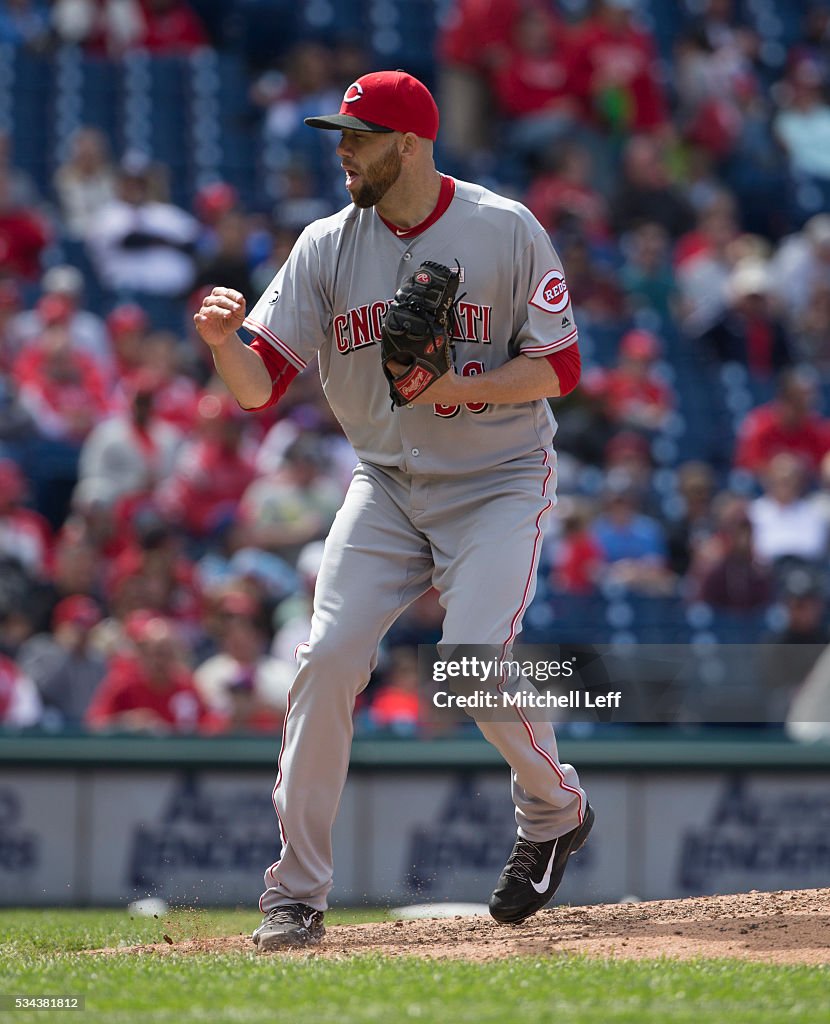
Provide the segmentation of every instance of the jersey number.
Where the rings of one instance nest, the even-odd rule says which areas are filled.
[[[457,405],[445,405],[436,403],[434,406],[434,415],[444,418],[451,418],[455,416],[460,412],[461,406]],[[474,376],[484,372],[484,368],[482,362],[477,360],[472,360],[464,364],[461,373],[464,376]],[[485,402],[476,402],[474,403],[466,403],[466,407],[469,412],[475,414],[479,414],[485,411],[489,404]]]

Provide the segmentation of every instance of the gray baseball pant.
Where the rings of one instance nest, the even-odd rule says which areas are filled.
[[[348,771],[355,699],[368,683],[382,637],[401,612],[434,584],[445,612],[442,644],[494,644],[508,653],[533,594],[545,520],[554,500],[555,456],[550,450],[542,450],[484,473],[467,476],[415,476],[365,463],[359,466],[329,535],[316,588],[310,640],[298,650],[298,670],[291,687],[273,800],[279,822],[282,845],[281,859],[267,869],[260,908],[264,913],[278,905],[301,902],[324,911],[333,879],[332,829]],[[506,721],[477,721],[483,735],[500,751],[512,769],[512,792],[518,833],[531,841],[544,841],[566,833],[579,824],[587,802],[574,767],[560,763],[551,722],[530,720],[518,709]]]

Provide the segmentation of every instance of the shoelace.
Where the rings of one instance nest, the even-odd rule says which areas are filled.
[[[519,881],[525,882],[529,880],[531,872],[538,862],[541,850],[538,845],[526,840],[522,840],[517,845],[505,869],[505,873],[515,878]]]
[[[302,913],[299,908],[293,905],[285,905],[272,908],[267,915],[267,920],[277,923],[287,923],[294,924],[301,923],[302,919]]]

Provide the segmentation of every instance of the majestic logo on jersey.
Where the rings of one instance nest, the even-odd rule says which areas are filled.
[[[382,323],[389,305],[389,301],[379,301],[351,309],[346,313],[336,315],[332,321],[337,351],[344,354],[381,342]],[[491,344],[490,328],[492,316],[492,306],[462,301],[456,304],[450,324],[449,336],[452,341]]]
[[[279,300],[280,296],[280,292],[277,290],[275,290],[272,296],[269,300],[269,305],[275,305]]]
[[[361,84],[357,82],[353,82],[347,89],[344,95],[344,102],[348,103],[352,103],[360,99],[363,95],[363,88]]]
[[[529,301],[533,305],[546,312],[553,313],[560,313],[565,309],[569,301],[568,289],[562,272],[558,270],[548,271],[537,286]]]

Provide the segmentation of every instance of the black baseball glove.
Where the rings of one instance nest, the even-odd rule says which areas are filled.
[[[393,408],[407,405],[452,368],[448,323],[460,277],[460,271],[427,260],[400,287],[390,305],[383,322],[381,342],[381,357],[383,369],[389,385]]]

